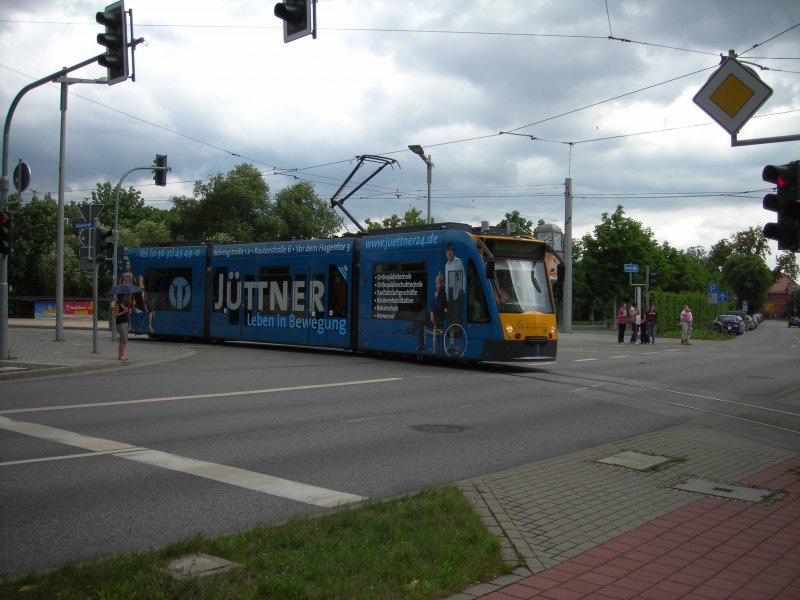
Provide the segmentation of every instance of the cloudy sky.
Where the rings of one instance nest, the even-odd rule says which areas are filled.
[[[274,3],[249,0],[125,0],[132,12],[136,36],[146,40],[135,49],[136,80],[113,85],[70,84],[66,128],[66,202],[86,199],[99,181],[116,182],[129,168],[151,165],[156,153],[167,154],[172,171],[166,188],[153,186],[150,171],[134,172],[125,180],[155,206],[168,209],[170,196],[191,195],[193,183],[248,161],[262,170],[273,192],[300,179],[312,182],[321,198],[329,199],[350,173],[359,155],[380,155],[397,160],[345,203],[358,220],[401,214],[413,206],[427,215],[426,165],[407,146],[418,143],[433,157],[432,218],[437,221],[496,222],[515,209],[526,218],[564,225],[564,180],[573,178],[573,236],[585,235],[618,205],[653,231],[657,240],[681,249],[711,245],[736,232],[774,219],[760,204],[768,185],[761,181],[762,166],[800,158],[800,141],[731,147],[731,136],[692,101],[730,49],[750,64],[774,93],[739,133],[740,140],[800,133],[800,5],[794,0],[451,0],[318,0],[318,35],[284,44],[281,23],[273,14]],[[0,108],[4,115],[16,94],[31,82],[101,53],[94,16],[105,4],[81,0],[0,0]],[[59,85],[49,84],[26,93],[12,120],[9,155],[11,170],[21,158],[32,167],[31,192],[58,194]],[[84,80],[104,76],[105,70],[93,64],[71,74]]]

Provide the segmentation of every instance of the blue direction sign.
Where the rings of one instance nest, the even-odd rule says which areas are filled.
[[[80,222],[76,222],[73,226],[75,230],[79,230],[92,228],[95,224],[91,221],[84,221]]]
[[[718,291],[717,294],[717,298],[719,303],[723,303],[728,302],[728,292],[726,291]]]
[[[624,267],[624,272],[633,273],[638,273],[639,269],[639,268],[638,264],[625,264]]]

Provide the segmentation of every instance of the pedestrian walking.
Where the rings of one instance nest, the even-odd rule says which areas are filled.
[[[123,361],[127,361],[126,352],[126,346],[128,338],[129,326],[129,318],[131,311],[131,297],[126,295],[119,295],[115,304],[113,315],[115,319],[115,324],[117,331],[119,343],[118,348],[118,360]]]
[[[639,328],[641,324],[641,316],[638,308],[636,303],[632,303],[629,312],[629,318],[631,322],[631,335],[629,340],[631,344],[635,344],[637,340],[637,336]]]
[[[655,305],[651,304],[646,315],[646,320],[649,340],[650,344],[655,344],[656,327],[658,318],[657,310]]]
[[[692,327],[693,316],[688,304],[685,304],[680,316],[681,332],[681,344],[686,345],[691,345],[689,341],[691,333]]]

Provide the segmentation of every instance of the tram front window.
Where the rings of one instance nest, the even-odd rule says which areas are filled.
[[[547,282],[547,275],[544,263],[527,260],[507,259],[497,259],[495,263],[495,280],[492,284],[497,302],[501,312],[519,313],[536,311],[546,313],[553,313]]]

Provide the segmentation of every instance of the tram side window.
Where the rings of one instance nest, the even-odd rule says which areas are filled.
[[[328,296],[328,310],[330,315],[341,317],[347,316],[348,297],[348,290],[346,281],[338,269],[337,265],[330,265],[328,281],[330,282],[330,290]]]
[[[212,283],[212,292],[213,296],[212,303],[212,311],[220,313],[225,311],[225,286],[227,282],[227,273],[228,271],[226,267],[218,267],[213,270]]]
[[[309,310],[309,315],[320,317],[325,317],[325,301],[324,292],[326,288],[326,275],[321,273],[316,273],[311,276],[311,284],[307,292],[307,303]]]
[[[396,263],[378,263],[374,264],[372,304],[372,318],[384,320],[416,320],[420,314],[426,310],[427,298],[427,266],[425,262],[400,262]]]
[[[154,268],[145,270],[145,286],[148,302],[154,311],[191,311],[192,305],[191,285],[192,277],[192,268]]]
[[[263,309],[260,314],[272,314],[270,315],[287,314],[289,311],[290,287],[291,280],[290,269],[287,265],[279,267],[260,267],[258,277],[260,281],[269,283],[265,288],[263,299]]]
[[[292,293],[292,312],[296,318],[303,318],[306,313],[306,307],[308,299],[309,290],[307,284],[307,278],[305,274],[296,274],[295,277]]]
[[[470,322],[486,323],[490,321],[489,313],[487,306],[485,297],[481,283],[482,279],[479,275],[474,262],[470,259],[469,263],[467,287],[469,314],[469,318]]]

